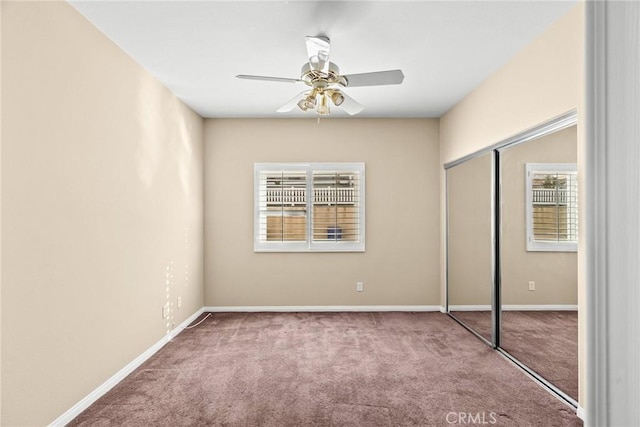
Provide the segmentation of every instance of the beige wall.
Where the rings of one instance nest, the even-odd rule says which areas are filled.
[[[439,304],[439,220],[438,121],[429,119],[326,119],[317,123],[315,119],[210,119],[205,121],[205,306],[292,306],[357,305],[433,305]],[[253,166],[255,162],[366,162],[366,253],[253,253]],[[356,281],[364,281],[364,292],[355,292]]]
[[[202,119],[186,107],[65,2],[2,2],[2,388],[2,426],[49,424],[160,339],[171,329],[202,307]],[[161,308],[167,301],[174,304],[171,320],[162,319]],[[182,308],[176,309],[176,297],[182,296]]]
[[[501,211],[502,233],[501,247],[502,251],[501,262],[502,303],[508,305],[577,305],[577,252],[530,252],[526,251],[525,172],[526,163],[577,163],[576,125],[553,134],[512,147],[504,151],[501,156]],[[528,291],[528,281],[535,281],[536,291]]]
[[[578,109],[578,164],[579,186],[584,190],[584,143],[582,113],[584,105],[584,3],[579,3],[570,12],[550,26],[544,33],[519,53],[443,116],[440,121],[440,161],[444,164],[498,142],[573,109]],[[578,274],[580,397],[581,404],[585,395],[584,346],[585,342],[584,299],[584,273],[585,269],[584,256],[578,252]],[[444,207],[444,171],[441,175],[441,200]],[[584,223],[579,228],[579,235],[584,236]],[[578,215],[585,218],[582,206]],[[440,279],[444,291],[444,274]],[[582,189],[579,197],[584,201],[584,194]],[[441,236],[444,243],[444,222]],[[444,245],[441,251],[444,260]],[[440,217],[444,220],[444,209]]]

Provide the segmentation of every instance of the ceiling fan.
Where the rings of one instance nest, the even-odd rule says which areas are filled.
[[[301,82],[306,84],[309,88],[297,95],[280,108],[276,112],[289,112],[297,106],[303,111],[314,110],[321,116],[328,115],[330,111],[330,102],[350,115],[354,115],[359,113],[365,108],[343,92],[341,88],[399,84],[403,82],[404,76],[401,70],[394,70],[344,75],[340,75],[337,65],[329,61],[330,41],[327,36],[306,36],[306,44],[309,61],[302,66],[300,78],[289,78],[249,75],[237,75],[236,78],[291,83]]]

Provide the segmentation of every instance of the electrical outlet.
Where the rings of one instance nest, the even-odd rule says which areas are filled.
[[[181,308],[182,304],[182,301],[180,296],[178,297],[177,298],[177,307],[180,308]]]
[[[529,281],[528,290],[530,291],[534,291],[536,290],[536,286],[534,281]]]
[[[162,307],[162,318],[164,319],[168,318],[169,314],[169,305],[167,304]]]
[[[363,282],[357,282],[356,284],[356,288],[357,292],[362,292],[363,290]]]

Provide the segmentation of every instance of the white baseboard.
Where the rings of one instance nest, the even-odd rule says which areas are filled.
[[[491,305],[449,305],[449,311],[491,311],[492,307]]]
[[[441,307],[437,305],[379,305],[363,306],[357,305],[355,306],[214,306],[204,307],[204,312],[389,312],[393,311],[404,312],[424,312],[441,311]]]
[[[159,350],[186,327],[205,311],[203,307],[195,313],[148,349],[97,388],[75,405],[59,417],[48,426],[53,427],[63,427],[79,415],[97,400],[105,394]]]
[[[550,304],[552,305],[503,305],[502,308],[503,311],[578,311],[578,305],[556,305]]]
[[[170,337],[169,340],[173,339],[176,336],[180,333],[203,313],[205,312],[205,308],[200,308],[199,310],[192,315],[179,325],[174,328],[169,334]]]
[[[578,305],[559,305],[550,304],[546,305],[502,305],[502,311],[578,311]],[[491,311],[491,305],[449,305],[449,311]]]
[[[584,408],[579,405],[577,408],[577,410],[576,415],[584,422],[585,420],[586,412]]]

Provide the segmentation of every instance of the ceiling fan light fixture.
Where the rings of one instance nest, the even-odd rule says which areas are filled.
[[[308,109],[308,108],[306,104],[306,99],[301,99],[297,104],[298,107],[303,111],[307,111]]]
[[[320,103],[317,108],[317,113],[320,115],[328,115],[330,112],[329,106],[326,94],[323,93],[320,98]]]
[[[316,98],[314,94],[312,94],[310,95],[304,99],[304,104],[307,110],[308,109],[313,109],[316,107],[317,103],[317,102]]]
[[[334,105],[339,106],[343,103],[345,99],[343,95],[343,94],[338,91],[333,91],[333,93],[331,93],[331,99],[334,104]]]

